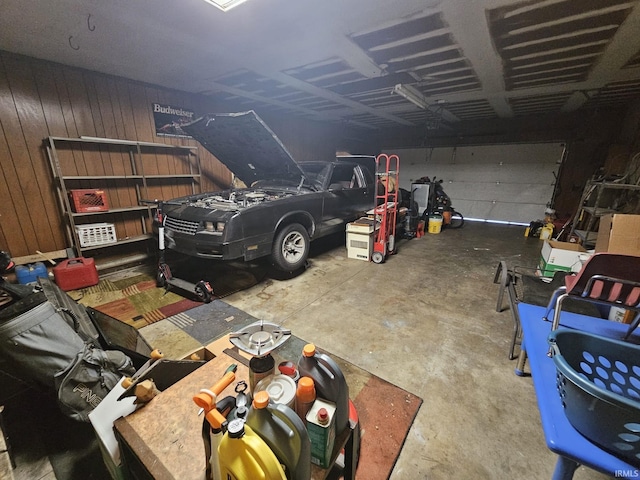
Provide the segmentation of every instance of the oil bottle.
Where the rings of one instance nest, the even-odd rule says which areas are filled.
[[[298,416],[293,409],[284,404],[270,403],[269,393],[265,391],[260,391],[255,394],[246,419],[246,424],[263,439],[279,460],[285,467],[286,476],[290,480],[309,480],[311,475],[311,449],[309,437],[304,423]]]
[[[340,435],[348,426],[349,420],[349,391],[347,383],[341,370],[335,361],[327,355],[316,351],[315,344],[306,344],[303,349],[302,354],[298,362],[298,368],[301,376],[306,376],[311,377],[314,381],[317,397],[323,399],[327,400],[336,404],[336,435]]]
[[[246,480],[251,479],[280,480],[288,480],[279,460],[263,439],[258,435],[241,419],[235,419],[228,423],[228,429],[220,441],[218,449],[219,454],[220,470],[223,480]]]

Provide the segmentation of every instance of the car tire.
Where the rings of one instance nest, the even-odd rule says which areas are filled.
[[[282,271],[292,272],[304,266],[306,262],[310,246],[310,239],[306,228],[299,224],[295,223],[281,228],[277,233],[275,237],[272,249],[272,259],[275,266]]]

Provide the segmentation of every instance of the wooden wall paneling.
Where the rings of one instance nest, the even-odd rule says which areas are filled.
[[[199,116],[211,110],[210,106],[211,102],[205,97],[188,95],[171,91],[169,93],[171,102],[183,105],[189,110],[194,112],[194,120]],[[201,176],[196,186],[196,190],[205,191],[205,173],[202,169],[202,155],[207,150],[192,138],[184,138],[179,141],[185,145],[197,147],[197,151],[193,151],[198,157],[198,161],[200,162]],[[220,171],[228,171],[221,163],[216,160],[216,165]],[[193,171],[197,173],[197,166],[195,163],[196,160],[193,155],[188,160],[194,163]],[[185,185],[186,193],[191,193],[192,189],[191,185]],[[219,176],[225,174],[220,172]]]
[[[199,153],[201,161],[203,178],[202,177],[203,187],[203,191],[210,191],[229,188],[232,181],[232,174],[228,168],[202,146],[197,143],[199,148]],[[219,111],[218,109],[208,97],[201,96],[197,97],[198,105],[194,110],[198,116]],[[222,110],[229,112],[228,107]]]
[[[119,106],[119,120],[116,124],[118,129],[119,138],[132,141],[143,140],[138,137],[136,130],[136,125],[133,105],[131,101],[132,96],[129,88],[130,84],[118,78],[115,82],[116,95],[115,97]],[[142,196],[146,196],[146,192],[142,191],[142,185],[141,187]],[[131,169],[131,162],[129,159],[128,168]],[[138,166],[136,172],[140,173]]]
[[[119,130],[119,138],[133,141],[138,140],[136,131],[133,107],[131,100],[131,93],[129,87],[129,83],[122,79],[115,80],[115,85],[117,92],[117,96],[120,107],[120,113],[122,121]]]
[[[152,104],[158,101],[157,96],[157,89],[147,86],[143,87],[144,95],[144,100],[145,104],[139,106],[140,110],[140,116],[143,117],[146,110],[149,123],[149,132],[152,138],[152,142],[165,144],[170,143],[165,137],[156,136],[155,129],[155,124],[153,116]],[[158,174],[165,175],[171,175],[176,173],[166,151],[159,149],[155,151],[156,159],[156,170]],[[153,185],[154,189],[159,189],[162,193],[161,199],[167,200],[175,197],[174,188],[169,182],[148,180],[149,185]]]
[[[158,99],[159,103],[171,105],[193,111],[193,109],[185,99],[185,95],[181,95],[174,91],[158,89]],[[179,174],[186,174],[190,173],[189,163],[194,164],[193,155],[180,155],[173,157],[173,161],[175,172]],[[182,196],[192,194],[192,182],[184,180],[176,183],[173,193],[174,197]],[[186,146],[197,146],[195,141],[191,139],[173,137],[168,139],[172,144]],[[195,172],[196,168],[194,166],[191,171]]]
[[[191,139],[178,139],[171,139],[180,143],[179,144],[198,147],[198,153],[201,169],[200,189],[204,192],[218,190],[229,187],[231,180],[231,172],[220,162],[195,140]],[[185,93],[172,90],[160,90],[160,97],[161,103],[185,108],[194,111],[196,117],[217,111],[215,107],[209,98],[201,95],[189,95]],[[185,195],[191,192],[190,187],[185,185],[186,190]]]
[[[28,211],[20,190],[17,186],[17,177],[6,137],[2,127],[3,99],[7,92],[3,90],[3,80],[0,61],[0,160],[0,171],[2,175],[0,179],[0,249],[10,252],[12,256],[21,256],[27,253],[27,242],[19,219],[21,214],[26,215]]]
[[[47,136],[59,136],[64,137],[68,134],[61,107],[60,98],[54,76],[54,68],[53,64],[42,62],[33,62],[32,67],[37,89],[38,91],[47,128]]]
[[[145,90],[142,85],[135,83],[129,83],[130,100],[132,105],[133,117],[136,133],[136,140],[149,142],[153,141],[152,128],[148,112],[144,110],[147,108]],[[152,174],[157,173],[158,157],[156,151],[150,151],[142,156],[142,164],[145,174]],[[147,181],[148,188],[146,194],[155,198],[164,199],[163,194],[158,194],[158,189]]]
[[[54,64],[54,78],[57,89],[58,98],[61,109],[62,117],[65,125],[66,131],[65,137],[77,138],[79,136],[77,130],[69,96],[66,79],[62,65]],[[63,149],[58,153],[58,157],[62,170],[69,175],[80,175],[84,168],[84,155],[81,147],[72,149]]]
[[[96,134],[90,110],[86,107],[88,103],[81,73],[73,69],[64,69],[64,81],[66,86],[71,114],[71,120],[77,137],[84,136],[95,136]],[[82,153],[82,158],[77,160],[77,175],[94,175],[98,173],[95,166],[101,159],[99,153],[94,149],[89,146],[82,146],[80,150]]]
[[[118,139],[114,102],[111,96],[107,77],[95,75],[94,84],[101,121],[104,132],[103,136],[107,138]],[[126,207],[138,204],[134,185],[129,182],[115,180],[108,183],[109,187],[110,202],[113,202],[114,207]],[[109,156],[109,164],[110,173],[114,175],[125,175],[128,169],[125,163],[129,163],[128,149],[115,145],[108,146]],[[142,227],[135,214],[123,214],[121,224],[122,237],[130,237],[142,234]],[[115,104],[119,107],[119,102]]]
[[[173,139],[163,136],[156,135],[155,126],[155,121],[152,107],[153,103],[166,103],[160,97],[160,93],[159,88],[147,86],[145,88],[146,99],[151,118],[150,119],[155,143],[174,144]],[[174,175],[180,173],[176,166],[177,155],[170,154],[161,150],[157,150],[159,160],[158,169],[159,173],[166,175]],[[163,181],[156,182],[162,192],[169,192],[165,200],[172,198],[178,197],[180,192],[179,181],[175,182]]]
[[[0,250],[10,251],[7,246],[8,245],[8,241],[4,234],[2,227],[0,225]],[[4,186],[4,180],[0,180],[0,187]],[[0,207],[0,219],[2,214],[2,209]],[[0,200],[4,199],[3,198],[2,194],[0,194]]]
[[[159,97],[160,103],[167,104],[174,106],[181,107],[187,110],[194,111],[196,117],[198,113],[189,99],[187,95],[181,94],[172,90],[159,90]],[[194,155],[183,155],[185,156],[175,157],[176,169],[177,172],[187,174],[191,172],[197,173]],[[193,190],[192,182],[185,181],[178,184],[178,188],[176,192],[177,196],[182,196],[191,194]],[[188,138],[172,138],[172,143],[185,146],[199,146],[195,140]],[[196,193],[199,189],[200,185],[195,185]],[[192,164],[191,171],[189,164]],[[202,182],[201,178],[198,182]]]
[[[45,251],[57,250],[63,248],[65,243],[59,231],[56,211],[52,209],[56,202],[52,191],[48,164],[42,144],[42,140],[48,133],[41,102],[35,83],[31,66],[13,56],[6,56],[3,60],[8,81],[15,103],[15,113],[18,127],[9,138],[15,135],[15,146],[20,143],[23,150],[24,159],[16,164],[20,187],[23,193],[38,248]]]
[[[129,87],[129,82],[122,79],[113,79],[110,83],[110,89],[116,124],[118,138],[132,141],[141,140],[137,137],[133,107],[131,101],[131,93]],[[135,185],[130,182],[126,185],[129,187],[128,191],[130,196],[135,194]],[[143,198],[148,196],[148,192],[145,192],[141,185],[139,185],[140,191]],[[129,159],[127,159],[127,169],[132,173]],[[135,201],[135,197],[131,199],[131,204]]]
[[[66,137],[68,133],[64,118],[60,96],[56,82],[55,75],[56,68],[54,64],[39,61],[32,64],[37,87],[40,97],[47,129],[47,136],[57,136]],[[49,192],[53,198],[48,210],[49,217],[56,222],[52,225],[53,233],[62,236],[58,242],[62,245],[67,246],[66,227],[66,220],[62,212],[57,192],[57,182],[54,178],[54,173],[51,167],[47,152],[48,142],[43,138],[41,144],[46,160],[46,169],[48,173]],[[70,166],[75,172],[75,163],[72,151],[62,150],[58,155],[59,162]]]
[[[228,188],[231,184],[232,178],[232,173],[215,157],[203,147],[199,145],[199,153],[202,171],[202,185],[203,191],[211,191]]]
[[[171,137],[157,136],[155,132],[155,122],[153,116],[152,104],[155,102],[160,103],[168,103],[160,97],[163,89],[155,88],[146,87],[148,104],[148,107],[151,113],[151,117],[154,133],[154,138],[156,142],[174,145],[180,145],[178,139]],[[173,175],[181,174],[186,172],[186,168],[181,165],[182,159],[186,159],[186,156],[177,151],[167,152],[166,161],[167,173]],[[171,191],[167,199],[179,197],[185,193],[184,184],[184,180],[168,181],[163,179],[162,183]]]
[[[95,74],[91,74],[86,71],[82,71],[82,82],[85,88],[87,100],[93,126],[95,132],[93,136],[105,138],[105,133],[104,128],[98,105],[97,96],[94,85]],[[97,175],[110,175],[112,171],[110,158],[111,154],[111,150],[109,146],[99,144],[90,146],[98,152],[99,158],[93,166]],[[98,180],[92,183],[92,188],[102,188],[104,185],[103,181]],[[121,235],[124,233],[117,232]]]

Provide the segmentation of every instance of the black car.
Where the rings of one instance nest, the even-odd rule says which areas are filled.
[[[296,163],[279,139],[253,111],[228,114],[210,114],[184,126],[183,129],[197,140],[229,169],[246,187],[199,194],[170,200],[164,203],[165,247],[190,256],[226,260],[240,259],[249,260],[271,255],[274,265],[281,270],[293,271],[305,265],[309,250],[310,241],[337,232],[344,232],[346,223],[357,219],[374,206],[375,158],[368,156],[340,156],[331,162],[314,162]]]

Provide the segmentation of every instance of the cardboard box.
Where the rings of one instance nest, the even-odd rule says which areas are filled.
[[[355,233],[368,234],[374,232],[374,225],[376,221],[367,217],[363,217],[355,221],[347,224],[346,231],[348,232]]]
[[[208,346],[203,346],[187,353],[180,359],[185,360],[201,360],[208,361],[216,357],[213,351],[209,350]]]
[[[229,338],[229,334],[224,335],[226,336],[221,337],[210,343],[187,353],[181,358],[188,361],[194,354],[198,356],[202,359],[208,361],[223,354],[225,350],[232,350],[235,355],[239,355],[247,360],[247,363],[253,356],[239,349],[232,344]]]
[[[576,243],[553,241],[555,240],[545,240],[541,252],[541,256],[539,264],[539,271],[542,276],[548,277],[552,277],[556,271],[565,271],[570,272],[581,265],[580,258],[580,254],[586,253],[586,250],[580,245]]]
[[[640,215],[614,214],[610,214],[601,217],[595,249],[596,253],[603,252],[640,256]]]

